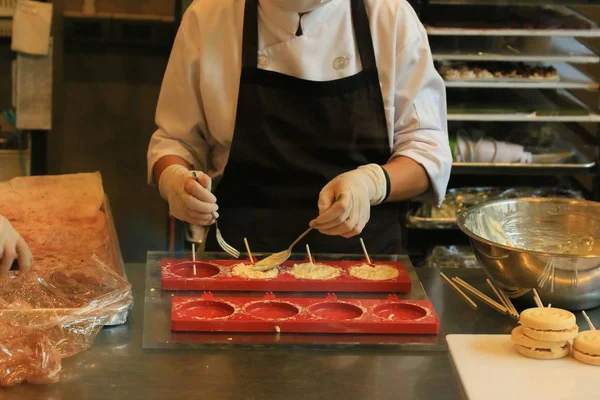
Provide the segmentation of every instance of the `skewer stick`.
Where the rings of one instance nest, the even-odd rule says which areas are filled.
[[[461,289],[449,278],[442,272],[440,275],[447,284],[469,304],[473,309],[477,309],[477,305],[474,301],[470,299],[466,293]]]
[[[362,238],[360,238],[360,241],[364,254],[369,265],[373,265],[372,261],[367,251],[366,247]]]
[[[586,312],[584,311],[582,311],[582,313],[589,326],[591,330],[596,330],[596,329],[590,318],[588,316]]]
[[[520,317],[519,313],[512,302],[512,301],[508,295],[501,290],[500,291],[504,297],[504,300],[506,300],[506,304],[508,304],[508,307],[511,311],[517,320]]]
[[[536,289],[534,287],[532,290],[534,298],[534,300],[537,306],[541,308],[544,308],[543,302],[542,302]]]
[[[499,289],[492,283],[490,279],[486,279],[487,284],[488,284],[500,302],[507,310],[510,315],[518,318],[518,315],[515,315],[508,303],[506,301],[505,297],[501,294]]]
[[[509,314],[507,309],[502,305],[492,299],[467,283],[460,278],[456,277],[452,280],[466,290],[478,298],[492,308],[493,308],[503,314]]]
[[[508,306],[509,312],[511,312],[518,320],[519,316],[519,313],[515,307],[514,306],[511,300],[502,289],[499,289],[499,291],[502,297],[504,298],[505,302]]]
[[[197,273],[196,266],[196,250],[195,243],[192,243],[192,251],[193,269],[193,273],[194,277]]]
[[[314,265],[313,257],[312,257],[309,245],[307,243],[306,245],[306,250],[308,255],[309,261],[311,265]]]
[[[245,245],[248,255],[251,265],[255,263],[251,252],[247,238],[244,238],[244,241]]]
[[[504,298],[504,299],[508,305],[508,308],[513,315],[514,315],[516,319],[519,319],[520,316],[519,313],[512,302],[512,301],[508,295],[501,290],[500,291],[500,292]]]

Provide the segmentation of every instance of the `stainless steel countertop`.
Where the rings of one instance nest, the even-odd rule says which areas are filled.
[[[7,389],[0,389],[0,398],[26,400],[49,399],[145,399],[268,399],[339,399],[430,399],[441,400],[461,398],[461,389],[446,351],[440,345],[431,351],[396,351],[392,349],[346,349],[342,350],[271,348],[236,348],[213,350],[143,350],[142,345],[145,264],[127,264],[127,274],[134,287],[135,304],[127,325],[104,329],[99,335],[93,348],[64,362],[60,384],[45,386],[24,385]],[[439,279],[439,269],[419,269],[418,274],[440,317],[443,337],[449,333],[508,333],[514,325],[514,321],[481,305],[477,311],[471,309]],[[483,271],[468,269],[447,269],[446,273],[451,276],[458,275],[484,290]],[[600,308],[587,314],[600,326]]]

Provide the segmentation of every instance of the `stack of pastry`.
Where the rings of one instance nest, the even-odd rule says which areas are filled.
[[[538,359],[557,359],[565,357],[570,354],[571,346],[570,341],[576,337],[579,329],[576,323],[576,318],[574,314],[568,311],[556,308],[544,308],[539,307],[525,310],[520,314],[519,326],[512,330],[511,339],[515,345],[516,351],[527,357]]]

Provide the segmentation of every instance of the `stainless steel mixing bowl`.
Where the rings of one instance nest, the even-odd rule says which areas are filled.
[[[510,297],[516,298],[529,294],[532,288],[536,288],[543,302],[574,311],[600,306],[600,203],[578,200],[555,198],[520,198],[490,201],[467,209],[458,216],[457,221],[459,228],[468,235],[477,258],[492,281],[507,292]]]

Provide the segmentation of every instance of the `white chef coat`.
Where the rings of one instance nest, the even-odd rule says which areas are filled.
[[[245,0],[196,0],[186,12],[175,40],[162,85],[156,112],[157,129],[151,139],[148,152],[148,181],[152,180],[153,165],[165,155],[177,155],[218,181],[226,165],[233,136],[240,80],[243,20]],[[434,67],[425,29],[406,0],[365,0],[371,28],[386,116],[392,157],[406,156],[421,164],[428,173],[432,188],[421,200],[440,205],[444,197],[450,174],[452,159],[448,141],[445,85]],[[354,75],[362,70],[352,23],[350,0],[333,0],[300,17],[297,13],[282,10],[270,0],[259,0],[259,50],[257,56],[257,67],[303,79],[317,81],[330,81]],[[303,34],[295,36],[300,22]]]

